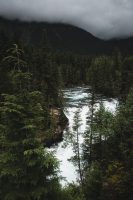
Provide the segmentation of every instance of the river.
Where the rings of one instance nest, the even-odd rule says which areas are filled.
[[[63,90],[65,100],[64,111],[69,121],[69,124],[64,131],[63,136],[63,141],[56,145],[51,148],[51,151],[53,151],[55,155],[60,162],[60,175],[66,179],[62,180],[62,184],[64,185],[67,183],[76,182],[77,176],[76,169],[74,165],[69,161],[67,160],[69,159],[73,156],[73,152],[72,147],[70,144],[64,147],[68,134],[68,132],[71,132],[73,128],[74,116],[76,111],[80,108],[80,115],[82,124],[80,128],[80,132],[82,133],[80,139],[80,143],[83,143],[83,137],[82,135],[86,129],[86,123],[89,110],[89,101],[91,97],[91,91],[89,87],[76,87],[74,88],[70,88]],[[103,102],[105,106],[109,111],[114,112],[115,112],[117,105],[117,100],[113,99],[102,97]],[[96,107],[97,109],[99,105],[98,98],[99,100],[99,95],[97,95],[97,100]]]

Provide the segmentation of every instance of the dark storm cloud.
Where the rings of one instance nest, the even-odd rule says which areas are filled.
[[[26,21],[38,21],[59,22],[68,23],[82,28],[86,30],[96,36],[102,38],[107,39],[115,37],[124,37],[133,36],[133,0],[0,0],[0,15],[9,18],[13,19],[15,18]]]

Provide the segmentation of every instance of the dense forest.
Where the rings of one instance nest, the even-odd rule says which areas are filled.
[[[90,45],[93,50],[91,52],[83,49],[80,53],[75,51],[76,45],[71,52],[71,48],[68,52],[65,47],[63,51],[59,48],[53,48],[50,44],[48,36],[44,30],[43,37],[35,35],[31,41],[29,41],[29,32],[34,34],[33,30],[38,26],[31,24],[22,24],[17,21],[13,22],[1,20],[0,37],[0,148],[1,152],[0,157],[0,199],[5,200],[104,200],[108,198],[110,200],[131,200],[133,195],[133,94],[133,58],[132,45],[124,40],[119,40],[119,44],[110,48],[106,44],[102,51],[95,46]],[[59,163],[55,156],[47,150],[47,147],[62,139],[62,131],[58,134],[57,126],[65,127],[67,120],[63,112],[64,99],[61,89],[81,85],[89,85],[91,88],[90,108],[91,112],[88,118],[88,127],[84,135],[84,143],[82,147],[82,155],[79,151],[79,139],[80,117],[78,112],[75,113],[74,124],[71,142],[73,143],[75,156],[71,161],[77,165],[79,177],[76,183],[72,183],[62,187],[59,174]],[[101,94],[107,97],[112,97],[118,100],[119,105],[115,114],[110,113],[104,106],[101,100],[99,110],[95,110],[96,94]],[[58,121],[53,117],[51,113],[56,108],[59,113],[59,117]],[[62,41],[59,34],[52,34],[57,37]],[[30,26],[28,30],[24,27]],[[94,43],[99,45],[99,41]],[[128,49],[123,51],[124,47]],[[108,43],[112,44],[112,40]],[[36,42],[32,43],[33,39]]]

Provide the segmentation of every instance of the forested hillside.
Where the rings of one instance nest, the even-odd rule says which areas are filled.
[[[105,41],[99,40],[88,33],[77,28],[70,26],[57,24],[29,23],[0,19],[0,148],[1,152],[0,159],[0,199],[5,200],[106,200],[132,200],[133,192],[133,96],[133,39]],[[71,161],[78,167],[79,178],[76,183],[69,184],[64,187],[61,186],[59,172],[59,164],[53,153],[49,153],[47,147],[56,142],[62,139],[62,133],[65,126],[68,122],[63,111],[65,103],[61,89],[81,85],[90,85],[91,95],[89,104],[91,113],[88,116],[88,127],[84,135],[84,143],[82,146],[82,154],[80,154],[79,147],[79,141],[80,119],[79,112],[75,113],[73,131],[70,138],[73,144],[75,155]],[[119,103],[116,113],[111,113],[105,109],[101,99],[99,109],[95,109],[95,105],[97,101],[96,95],[115,98]],[[60,132],[57,130],[62,129]]]
[[[119,39],[111,40],[107,41],[101,40],[93,36],[89,33],[79,28],[68,25],[60,24],[37,23],[35,22],[30,23],[26,22],[14,21],[7,20],[0,18],[0,37],[3,42],[8,40],[8,42],[13,43],[11,42],[19,43],[24,46],[29,46],[29,45],[33,47],[37,46],[38,47],[43,47],[44,45],[45,40],[47,40],[47,42],[52,51],[66,52],[71,52],[76,54],[80,54],[99,55],[104,54],[108,55],[112,53],[113,50],[117,48],[124,54],[128,55],[133,53],[133,48],[132,44],[133,42],[133,38]]]

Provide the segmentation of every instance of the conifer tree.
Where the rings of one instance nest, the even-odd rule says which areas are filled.
[[[77,168],[77,170],[79,177],[79,181],[82,186],[83,184],[83,171],[82,160],[81,155],[82,157],[81,150],[80,137],[81,133],[80,129],[81,125],[80,113],[80,110],[81,109],[77,110],[74,117],[74,121],[73,130],[70,137],[70,141],[72,145],[74,156],[69,160],[72,161]]]
[[[95,109],[96,99],[94,89],[92,88],[91,98],[89,102],[90,105],[89,106],[90,109],[89,110],[87,124],[87,129],[84,134],[84,138],[83,151],[83,160],[84,160],[86,164],[84,164],[88,166],[86,167],[91,167],[91,165],[93,157],[93,152],[92,150],[94,138],[93,130],[94,120]]]
[[[3,94],[1,98],[2,98],[0,105],[0,147],[1,151],[0,158],[0,183],[1,187],[0,198],[4,200],[25,200],[37,199],[42,200],[47,199],[51,192],[52,194],[58,186],[57,169],[58,164],[54,157],[49,153],[46,150],[43,146],[38,136],[39,132],[43,130],[44,118],[43,101],[43,97],[41,92],[37,91],[31,91],[27,85],[31,77],[29,73],[22,71],[20,59],[17,55],[17,57],[12,57],[15,62],[17,61],[17,68],[13,66],[13,68],[10,73],[11,81],[14,93],[12,94]]]

